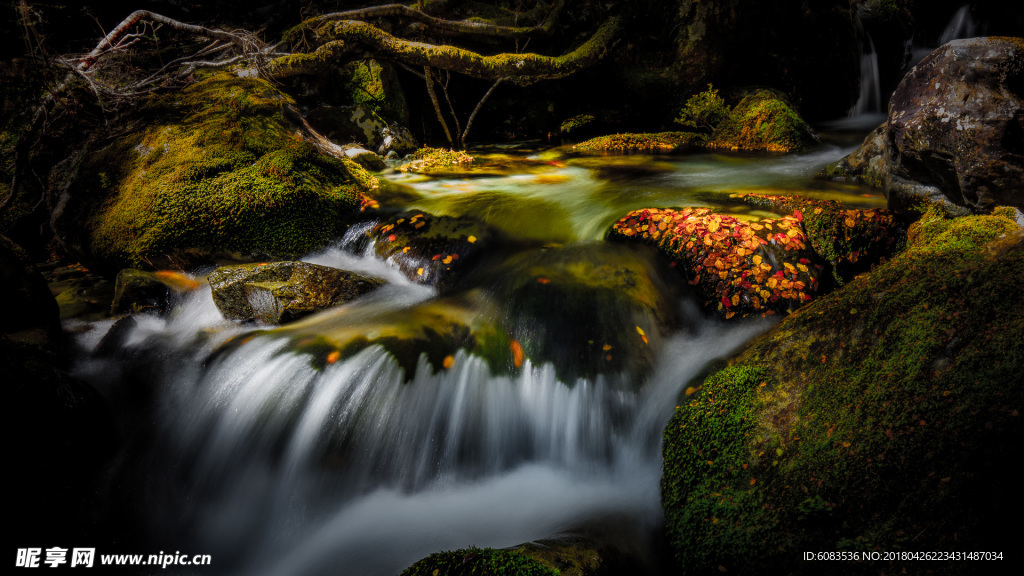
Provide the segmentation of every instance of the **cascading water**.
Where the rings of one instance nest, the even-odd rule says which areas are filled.
[[[431,552],[470,546],[503,547],[602,525],[617,527],[616,544],[642,556],[659,523],[660,434],[686,383],[714,359],[728,355],[770,324],[757,321],[725,325],[686,311],[686,300],[675,302],[689,327],[644,339],[653,359],[642,373],[605,372],[569,379],[560,376],[561,365],[525,360],[515,371],[496,371],[483,358],[460,349],[439,369],[422,355],[411,374],[386,349],[375,345],[328,363],[295,343],[342,326],[369,334],[391,319],[431,309],[441,297],[434,289],[414,284],[388,262],[372,257],[372,247],[354,254],[369,224],[354,228],[338,246],[305,260],[388,279],[385,286],[343,306],[325,310],[286,329],[263,331],[222,320],[206,287],[191,294],[167,316],[138,315],[127,328],[100,324],[80,339],[90,355],[78,365],[78,375],[94,382],[129,380],[140,365],[155,394],[157,428],[145,449],[155,455],[139,473],[149,540],[213,556],[221,573],[280,575],[354,574],[393,575]],[[716,163],[706,157],[694,157],[643,184],[658,192],[638,198],[631,183],[603,184],[567,168],[596,198],[619,194],[638,206],[652,201],[691,204],[696,190],[723,190],[755,184],[793,185],[844,152],[832,148],[812,154],[768,161],[746,159]],[[485,286],[500,285],[522,271],[522,254],[551,253],[637,259],[654,276],[653,259],[591,239],[592,231],[628,206],[594,201],[590,216],[565,219],[578,239],[576,248],[524,243],[517,253],[490,256],[514,263],[487,275]],[[548,201],[578,206],[581,191],[568,181],[549,177]],[[633,317],[595,308],[592,313],[621,323],[612,329],[638,338]],[[544,258],[526,261],[575,269],[591,261]],[[512,197],[535,193],[534,184],[509,185],[498,192]],[[559,317],[516,319],[558,327]],[[437,204],[446,192],[421,191]],[[100,336],[108,327],[118,352]],[[518,310],[501,310],[496,316],[520,314]]]
[[[953,40],[972,37],[976,35],[976,25],[971,16],[969,4],[965,4],[956,11],[944,30],[939,39],[938,44],[940,46]]]
[[[884,111],[882,106],[881,85],[879,75],[878,56],[871,38],[865,31],[862,49],[861,65],[860,91],[857,102],[849,112],[847,116],[856,117],[870,115],[883,115]]]

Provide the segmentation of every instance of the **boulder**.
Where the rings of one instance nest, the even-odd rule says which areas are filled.
[[[803,551],[857,552],[908,549],[1014,549],[1016,524],[1024,505],[1016,475],[1006,464],[1022,458],[1024,389],[1017,384],[1024,369],[1024,307],[1017,296],[1019,279],[1024,275],[1024,236],[1003,208],[994,215],[946,219],[939,209],[931,209],[910,229],[907,249],[866,275],[800,309],[750,345],[728,367],[706,378],[699,390],[680,402],[664,434],[662,496],[668,535],[681,573],[765,574],[821,574],[822,563],[803,561]],[[865,564],[849,562],[850,574],[898,573],[907,566],[899,557]],[[951,563],[935,574],[963,574],[965,566]]]
[[[388,166],[381,157],[376,153],[361,147],[353,145],[343,147],[345,156],[364,168],[373,171],[379,171],[384,169]]]
[[[375,178],[350,160],[322,153],[319,141],[305,127],[291,99],[265,80],[219,73],[166,96],[155,96],[110,125],[115,134],[98,133],[73,162],[77,169],[58,170],[48,197],[58,238],[70,249],[78,249],[109,265],[179,267],[213,262],[223,255],[242,262],[258,257],[291,258],[322,247],[343,233],[348,219],[358,212],[361,196],[380,185]]]
[[[274,262],[221,267],[210,274],[209,279],[214,301],[224,318],[239,320],[255,319],[270,324],[286,323],[326,308],[342,304],[383,284],[380,280],[328,267],[302,262]]]
[[[165,312],[170,305],[174,296],[187,293],[199,287],[199,283],[184,274],[171,271],[148,272],[134,269],[124,269],[119,272],[115,281],[114,294],[111,310],[112,315],[153,311],[160,313]]]
[[[867,138],[857,151],[827,168],[822,175],[832,178],[848,178],[884,188],[891,209],[904,213],[920,203],[939,204],[950,215],[985,213],[1000,205],[1024,208],[1024,40],[1019,38],[992,37],[952,41],[925,58],[906,75],[890,100],[888,120]]]
[[[941,47],[925,58],[905,76],[890,100],[886,150],[888,163],[886,192],[891,207],[899,209],[920,199],[943,204],[948,212],[956,214],[988,212],[997,204],[1024,208],[1024,38],[992,37],[953,41]]]

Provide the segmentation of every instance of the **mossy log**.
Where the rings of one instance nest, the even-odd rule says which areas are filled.
[[[533,53],[505,53],[487,56],[465,49],[448,45],[435,45],[398,38],[368,23],[356,21],[307,21],[308,39],[316,48],[313,52],[293,54],[275,59],[268,65],[268,75],[277,79],[306,74],[313,74],[335,66],[356,47],[368,50],[377,57],[397,61],[416,68],[429,67],[457,72],[476,78],[492,80],[509,77],[522,86],[544,79],[554,79],[568,76],[588,67],[603,57],[616,37],[620,26],[620,19],[613,17],[608,20],[585,42],[574,50],[560,56],[546,56]]]

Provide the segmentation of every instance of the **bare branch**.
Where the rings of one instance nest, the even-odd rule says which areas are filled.
[[[477,114],[481,109],[483,105],[493,92],[503,81],[507,80],[507,78],[499,78],[483,96],[474,109],[467,122],[467,125],[461,136],[462,145],[464,146],[470,129]]]
[[[453,144],[451,133],[443,117],[436,94],[433,88],[433,80],[431,71],[429,67],[424,67],[424,75],[426,82],[426,88],[432,102],[437,115],[437,117],[443,128],[449,144]]]

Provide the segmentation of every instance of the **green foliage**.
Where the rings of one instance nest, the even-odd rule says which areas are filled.
[[[682,108],[675,122],[679,124],[709,133],[713,131],[730,114],[730,109],[719,95],[718,90],[713,88],[712,84],[708,84],[707,90],[690,97]]]
[[[435,553],[417,562],[402,572],[400,576],[558,576],[558,572],[519,552],[506,550],[472,548]]]
[[[909,229],[907,249],[882,266],[794,313],[739,357],[736,365],[712,376],[705,383],[705,395],[677,412],[666,431],[663,499],[673,546],[686,571],[724,566],[732,571],[754,570],[750,558],[767,559],[781,573],[820,573],[820,564],[799,562],[801,550],[906,550],[1012,546],[1012,531],[992,517],[1014,518],[1024,506],[1014,479],[1006,473],[1005,463],[1020,460],[1024,435],[1018,414],[1024,405],[1024,389],[1017,385],[1024,363],[1024,305],[1018,295],[1018,282],[1024,275],[1024,234],[1003,215],[948,219],[934,208]],[[962,574],[962,565],[934,566],[942,574]],[[873,571],[899,571],[897,564],[874,564]],[[761,378],[767,384],[753,393],[748,390]],[[709,426],[709,433],[695,433],[696,426]],[[700,465],[704,455],[716,465]]]
[[[562,122],[560,126],[560,131],[562,134],[569,135],[593,124],[596,119],[592,114],[580,114]]]

